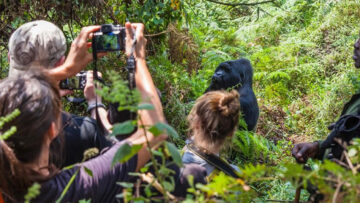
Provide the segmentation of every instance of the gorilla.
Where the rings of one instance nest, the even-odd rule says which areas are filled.
[[[239,99],[243,116],[245,121],[247,125],[247,130],[252,131],[256,126],[259,115],[259,109],[256,97],[252,89],[252,85],[253,69],[249,60],[243,58],[238,60],[232,60],[221,63],[216,69],[211,82],[210,86],[206,89],[205,93],[210,91],[221,90],[225,90],[231,88],[237,89],[240,95]]]

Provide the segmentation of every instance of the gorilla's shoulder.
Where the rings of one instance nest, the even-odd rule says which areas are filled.
[[[247,65],[251,65],[250,61],[248,59],[244,58],[242,58],[235,60],[231,60],[224,62],[223,61],[220,65],[225,63],[236,64]]]
[[[249,60],[245,58],[241,58],[237,60],[236,61],[240,62],[238,63],[246,64],[250,65],[251,64]]]

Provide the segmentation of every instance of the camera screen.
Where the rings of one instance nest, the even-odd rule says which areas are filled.
[[[79,89],[79,84],[80,82],[78,77],[71,77],[73,78],[69,78],[61,81],[60,84],[60,89],[71,89],[69,90]]]
[[[68,85],[69,87],[74,89],[78,88],[79,84],[79,78],[77,77],[71,77],[73,78],[69,78],[67,82],[68,82]]]
[[[120,49],[120,48],[118,40],[118,35],[111,33],[107,33],[109,34],[105,34],[98,36],[96,36],[96,49],[100,51],[115,51]]]

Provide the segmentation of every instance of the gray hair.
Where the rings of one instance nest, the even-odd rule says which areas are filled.
[[[11,36],[9,42],[9,47],[10,65],[9,76],[26,71],[35,67],[42,67],[47,69],[54,68],[55,64],[64,56],[66,49],[66,41],[65,37],[63,33],[57,26],[52,23],[42,20],[29,22],[19,27]]]

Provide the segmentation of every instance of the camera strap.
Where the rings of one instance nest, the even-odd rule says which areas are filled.
[[[129,89],[132,90],[136,87],[135,75],[136,67],[136,61],[134,55],[134,53],[137,41],[136,38],[136,36],[134,36],[134,38],[131,49],[129,58],[127,60],[127,66],[126,66],[128,73],[128,79],[127,77],[129,84]]]
[[[95,112],[97,125],[99,126],[99,130],[102,135],[106,135],[107,133],[107,129],[106,131],[105,127],[101,121],[100,116],[98,110],[98,104],[97,95],[95,98]],[[104,80],[98,76],[97,61],[97,55],[96,48],[95,50],[93,46],[93,58],[94,62],[93,71],[93,77],[94,81],[98,81],[103,84],[105,84]],[[96,82],[94,84],[96,90],[98,87],[98,86]]]
[[[130,55],[126,62],[127,63],[126,68],[128,72],[127,78],[129,83],[128,84],[130,90],[132,90],[136,88],[135,74],[136,68],[136,61],[134,55],[135,48],[137,42],[135,34],[134,33],[134,37],[132,45],[130,52]],[[93,46],[93,58],[94,62],[93,71],[93,75],[94,81],[96,80],[103,84],[105,84],[104,80],[98,76],[97,59],[97,53],[95,48]],[[98,105],[97,97],[95,97],[95,105],[96,121],[102,134],[103,134],[107,131],[101,121],[100,116],[98,110]],[[136,115],[137,114],[131,113],[130,114],[131,120],[135,119]],[[94,83],[96,90],[97,88],[97,83]],[[92,45],[94,46],[94,42]]]
[[[196,155],[217,169],[234,178],[240,178],[239,176],[232,166],[222,159],[214,154],[207,151],[207,150],[200,147],[196,146],[192,143],[190,143],[186,145],[187,148]]]

